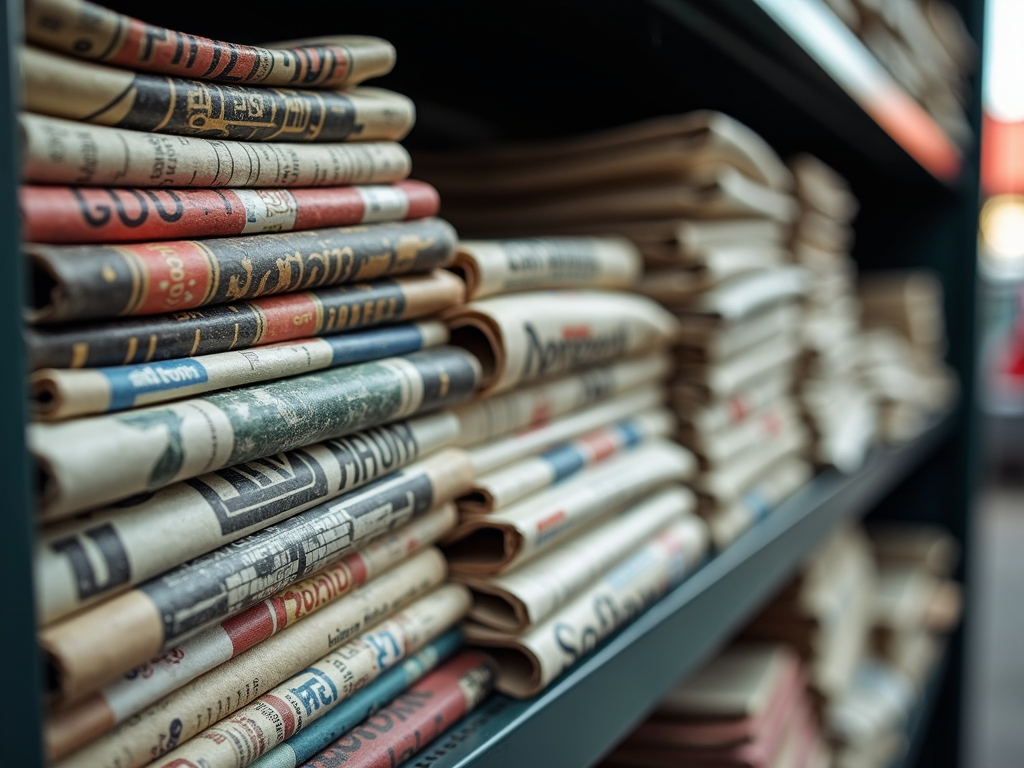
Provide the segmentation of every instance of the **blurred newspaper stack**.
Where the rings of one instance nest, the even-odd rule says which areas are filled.
[[[469,399],[481,382],[481,363],[466,350],[446,345],[449,329],[434,316],[463,302],[465,284],[448,271],[457,249],[454,229],[438,218],[438,194],[425,183],[408,181],[410,157],[398,143],[414,122],[413,106],[405,96],[357,84],[391,70],[395,50],[379,38],[327,38],[263,48],[233,45],[154,27],[80,0],[32,0],[26,3],[24,161],[21,204],[33,285],[27,339],[38,419],[27,436],[40,479],[35,574],[39,640],[49,664],[50,705],[44,732],[48,759],[56,766],[139,768],[150,763],[241,768],[303,734],[324,747],[453,654],[463,642],[457,625],[469,607],[469,590],[446,582],[447,563],[434,546],[456,523],[455,499],[472,489],[473,467],[458,443],[461,421],[448,407]],[[465,709],[489,691],[491,672],[475,657],[447,677],[463,683]]]
[[[880,436],[887,442],[901,442],[913,438],[923,429],[929,416],[949,406],[955,397],[958,387],[955,375],[943,362],[946,345],[942,306],[942,289],[937,277],[924,270],[878,272],[862,275],[859,286],[864,332],[860,357],[860,375],[879,402]]]
[[[798,302],[804,290],[802,269],[791,265],[787,247],[789,228],[799,208],[791,194],[792,176],[773,150],[753,132],[719,112],[699,112],[655,119],[591,135],[526,145],[454,154],[417,154],[417,167],[445,196],[446,212],[464,236],[603,235],[626,237],[642,254],[646,269],[638,289],[668,308],[680,322],[675,371],[670,380],[671,403],[681,421],[677,438],[700,457],[700,472],[692,482],[699,495],[698,511],[709,520],[715,545],[723,546],[810,477],[811,468],[801,456],[807,437],[791,395],[799,347],[796,336]]]
[[[700,559],[708,542],[703,523],[693,513],[696,499],[681,483],[690,479],[697,463],[690,452],[671,441],[676,419],[666,408],[663,381],[671,369],[667,351],[678,330],[676,320],[653,300],[627,291],[638,279],[641,263],[637,249],[624,238],[549,237],[462,242],[454,270],[465,277],[471,302],[446,314],[452,340],[482,360],[483,374],[479,399],[454,409],[462,427],[458,444],[467,451],[476,476],[472,491],[459,499],[460,523],[444,548],[454,578],[472,589],[473,603],[464,630],[470,643],[486,648],[497,661],[496,688],[515,697],[536,694],[593,647],[594,639],[611,633],[679,581]]]
[[[730,646],[679,685],[661,701],[653,715],[628,736],[601,765],[643,768],[704,768],[710,766],[725,768],[821,768],[829,764],[829,752],[823,741],[805,687],[805,671],[799,657],[783,644],[738,642]]]
[[[941,636],[953,629],[959,620],[961,601],[960,587],[950,578],[959,556],[957,541],[939,529],[919,524],[879,523],[868,527],[878,571],[869,650],[860,661],[849,686],[826,713],[826,725],[835,748],[837,768],[881,768],[890,764],[905,744],[903,729],[911,712],[918,703],[940,658]]]
[[[967,79],[976,65],[978,54],[977,46],[967,33],[963,20],[953,4],[944,0],[825,0],[839,17],[857,36],[900,85],[919,103],[957,144],[965,147],[973,136],[965,114],[970,92]]]
[[[877,417],[875,400],[858,379],[856,368],[860,347],[860,313],[856,290],[856,266],[849,254],[853,236],[850,223],[858,207],[844,180],[818,159],[807,154],[791,159],[789,166],[795,178],[797,196],[801,209],[793,230],[792,247],[794,261],[807,269],[808,285],[801,322],[800,336],[803,349],[799,382],[799,400],[813,440],[809,453],[813,462],[820,466],[834,466],[847,473],[859,469],[875,437]]]

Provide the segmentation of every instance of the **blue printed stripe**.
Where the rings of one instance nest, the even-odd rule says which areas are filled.
[[[250,768],[290,768],[310,759],[403,692],[463,645],[462,630],[452,629],[431,642],[418,653],[384,673],[375,681],[342,702],[298,733],[254,762]]]
[[[755,488],[743,497],[743,501],[752,513],[755,521],[759,521],[766,517],[771,508],[769,501],[759,489]]]
[[[168,391],[205,383],[208,379],[205,367],[199,362],[193,359],[177,359],[163,362],[97,369],[110,383],[111,399],[108,410],[122,410],[133,406],[140,395],[157,391]]]
[[[407,324],[364,331],[357,333],[323,337],[330,344],[332,351],[332,367],[370,361],[417,351],[423,348],[424,338],[418,327],[413,324]]]
[[[556,447],[544,453],[539,457],[550,465],[554,474],[553,483],[557,483],[578,472],[586,466],[587,456],[579,446],[579,443],[568,443]],[[635,421],[627,421],[612,426],[607,429],[612,432],[618,432],[620,436],[621,447],[631,447],[637,445],[643,438],[642,433],[637,429]]]

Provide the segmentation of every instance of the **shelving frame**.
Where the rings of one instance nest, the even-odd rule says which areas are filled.
[[[411,146],[469,144],[570,134],[698,108],[721,109],[756,129],[782,154],[809,150],[846,175],[864,206],[858,220],[855,258],[862,269],[926,266],[935,270],[944,286],[949,361],[961,379],[959,406],[920,440],[899,450],[876,452],[865,471],[848,478],[826,473],[779,508],[764,523],[605,644],[536,700],[523,704],[497,698],[439,742],[439,764],[464,766],[537,762],[570,766],[591,764],[653,706],[659,694],[716,649],[839,521],[866,514],[943,522],[970,552],[971,509],[977,478],[975,251],[979,168],[977,142],[957,153],[956,172],[943,171],[906,144],[906,137],[870,112],[814,48],[779,20],[777,0],[447,0],[413,3],[389,0],[353,5],[329,19],[323,7],[251,0],[229,14],[210,15],[208,2],[181,0],[172,4],[103,3],[156,23],[240,42],[257,42],[338,32],[376,34],[395,42],[400,61],[394,73],[378,83],[413,96],[421,113]],[[35,641],[30,556],[33,531],[31,469],[22,438],[27,411],[20,323],[25,279],[20,259],[12,257],[0,293],[0,396],[0,449],[8,524],[0,541],[0,571],[7,607],[0,638],[10,703],[0,723],[4,762],[28,768],[44,765],[40,743],[43,672]],[[0,165],[0,207],[6,226],[0,231],[10,255],[19,251],[16,193],[18,158],[16,50],[21,40],[21,2],[7,0],[2,19],[7,52],[0,64]],[[916,765],[958,766],[966,632],[952,635],[943,672],[934,685],[933,715],[922,719]],[[981,43],[984,0],[954,0],[975,40]],[[968,121],[980,132],[980,73],[975,73]],[[970,576],[970,559],[965,558],[958,576]]]

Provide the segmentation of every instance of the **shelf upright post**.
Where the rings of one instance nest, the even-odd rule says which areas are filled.
[[[0,483],[4,496],[5,518],[0,543],[0,583],[4,591],[3,628],[0,632],[0,657],[4,662],[4,685],[7,695],[4,717],[0,718],[0,740],[4,764],[24,768],[42,768],[42,669],[36,641],[31,559],[34,530],[29,461],[24,439],[27,407],[25,360],[22,331],[25,283],[20,243],[17,186],[20,175],[20,143],[16,117],[20,102],[20,87],[17,58],[22,39],[22,1],[6,0],[0,19],[6,50],[0,61],[0,109],[7,118],[0,121],[0,251],[7,253],[6,279],[0,282],[0,403]]]

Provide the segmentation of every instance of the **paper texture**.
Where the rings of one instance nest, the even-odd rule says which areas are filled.
[[[515,698],[526,698],[539,692],[566,669],[591,652],[598,642],[631,619],[682,579],[686,572],[694,567],[706,547],[706,531],[700,519],[690,517],[664,530],[609,571],[594,585],[543,623],[522,635],[509,635],[469,622],[465,626],[468,643],[485,647],[498,663],[497,689]]]
[[[483,367],[482,393],[489,394],[504,391],[532,380],[566,373],[665,346],[673,339],[678,327],[673,317],[650,299],[623,292],[599,291],[537,291],[516,295],[493,297],[455,308],[444,316],[451,330],[452,342],[468,349],[480,359]]]
[[[407,150],[395,142],[377,142],[300,144],[235,142],[156,134],[87,124],[23,112],[19,117],[23,138],[22,173],[26,182],[107,187],[281,188],[316,187],[394,182],[407,178],[412,166]]]
[[[715,287],[730,278],[767,268],[782,266],[789,260],[788,254],[782,247],[761,243],[717,247],[707,250],[691,262],[680,263],[677,245],[670,243],[660,243],[642,247],[645,260],[650,267],[638,287],[639,291],[667,306],[683,304],[694,299],[697,294]]]
[[[383,477],[452,442],[459,424],[451,414],[443,413],[391,424],[214,472],[43,529],[37,537],[33,558],[38,619],[45,624],[235,540]]]
[[[791,302],[773,306],[738,321],[714,328],[702,328],[693,323],[685,325],[680,336],[680,345],[676,350],[677,360],[682,364],[692,365],[701,363],[708,364],[722,363],[738,354],[756,349],[760,345],[781,336],[796,335],[800,317],[799,307]]]
[[[499,573],[518,566],[578,532],[585,525],[640,499],[668,483],[687,480],[695,469],[695,460],[690,452],[675,444],[664,440],[654,440],[601,465],[586,470],[571,480],[523,500],[495,513],[468,517],[459,526],[445,550],[452,571],[460,574],[477,575]]]
[[[48,759],[56,760],[96,738],[126,719],[203,674],[332,603],[386,570],[403,562],[416,569],[430,565],[429,558],[420,558],[413,566],[413,555],[446,533],[457,521],[453,507],[446,505],[376,540],[307,578],[299,581],[260,603],[220,623],[193,635],[165,653],[134,668],[90,697],[52,713],[45,722],[44,739]],[[447,568],[439,552],[430,548],[432,553],[442,575]]]
[[[468,607],[469,595],[457,585],[444,585],[425,595],[435,582],[434,577],[408,581],[408,570],[404,564],[374,580],[346,599],[338,602],[203,675],[56,764],[55,768],[140,768],[262,695],[266,691],[331,652],[348,648],[357,653],[365,646],[361,634],[374,629],[393,632],[404,648],[407,640],[444,631],[452,614],[462,615]],[[406,583],[397,579],[403,573]]]
[[[492,689],[494,677],[493,664],[487,655],[471,651],[465,651],[426,677],[400,696],[391,704],[365,720],[362,724],[330,746],[307,764],[319,768],[372,768],[396,766],[413,757],[486,699]]]
[[[124,70],[75,59],[27,46],[20,53],[21,72],[26,110],[67,119],[141,131],[224,140],[293,142],[363,140],[402,140],[412,127],[416,113],[409,98],[380,88],[356,87],[346,91],[274,89],[213,83]]]
[[[684,389],[672,392],[672,405],[685,426],[699,432],[712,432],[740,423],[752,413],[760,410],[790,393],[793,382],[792,362],[785,362],[781,365],[775,365],[760,373],[758,377],[740,386],[736,391],[725,398],[704,404],[694,398],[692,392]]]
[[[660,409],[643,412],[635,417],[589,432],[572,441],[558,445],[537,456],[521,460],[477,477],[471,492],[458,500],[459,509],[462,514],[482,514],[497,510],[541,490],[564,481],[588,467],[620,454],[654,437],[670,437],[675,430],[676,420],[671,411]]]
[[[456,628],[446,632],[397,666],[386,671],[374,682],[360,690],[283,743],[265,753],[252,764],[256,768],[293,768],[311,758],[355,728],[360,723],[397,698],[429,672],[461,648],[463,641],[462,631]]]
[[[695,452],[702,461],[704,469],[713,469],[726,466],[739,455],[801,422],[793,398],[783,398],[751,414],[738,423],[713,432],[700,432],[686,428],[681,431],[679,438],[681,443]]]
[[[662,405],[665,399],[663,390],[659,386],[647,385],[635,389],[528,430],[471,446],[469,452],[475,473],[479,476],[493,471],[521,458],[546,450],[560,443],[573,439],[593,430]]]
[[[681,486],[671,486],[615,516],[565,541],[549,552],[508,572],[491,577],[456,576],[457,580],[467,585],[473,592],[473,604],[468,615],[476,622],[510,634],[518,634],[544,621],[569,601],[589,587],[621,559],[641,546],[659,531],[695,511],[696,503],[692,492]]]
[[[761,271],[734,278],[713,290],[700,295],[689,301],[672,308],[687,314],[703,315],[723,321],[735,321],[774,304],[798,299],[806,292],[807,274],[803,268],[795,266]]]
[[[469,398],[478,380],[479,366],[474,358],[458,348],[440,347],[406,355],[198,397],[171,404],[53,424],[30,424],[27,443],[42,475],[39,518],[48,521],[223,468],[407,417],[419,411],[435,409]]]
[[[176,76],[273,87],[338,88],[388,73],[394,64],[395,50],[387,41],[370,37],[340,37],[297,41],[281,48],[256,47],[218,41],[152,25],[84,0],[30,0],[25,5],[25,36],[34,44],[75,56],[102,61],[128,69],[143,70]]]
[[[421,272],[449,265],[454,257],[457,235],[442,219],[430,218],[414,221],[186,241],[168,241],[111,245],[24,245],[32,269],[33,301],[28,318],[35,323],[178,312],[208,305]]]
[[[56,690],[68,702],[96,690],[118,675],[173,646],[180,639],[252,605],[323,566],[462,493],[470,486],[472,476],[465,456],[455,449],[448,449],[332,501],[317,506],[175,568],[90,609],[41,629],[40,640],[52,669]]]
[[[461,280],[442,269],[429,274],[269,297],[163,315],[76,324],[72,327],[28,327],[25,332],[30,368],[76,368],[138,364],[248,348],[307,337],[336,334],[423,317],[461,303],[465,288]]]
[[[395,184],[329,188],[245,190],[112,188],[98,189],[33,185],[20,185],[18,194],[23,237],[27,242],[82,244],[234,236],[425,218],[437,214],[440,202],[435,189],[419,181],[402,181]]]
[[[642,385],[659,381],[667,376],[671,369],[670,359],[666,353],[655,353],[619,362],[596,366],[546,382],[516,389],[507,393],[455,406],[452,410],[458,416],[461,427],[458,445],[468,446],[516,431],[541,427],[552,419],[600,402]]]
[[[467,282],[467,298],[473,300],[497,294],[528,290],[559,288],[626,288],[637,281],[642,267],[639,253],[634,245],[623,238],[559,238],[553,237],[490,241],[463,241],[459,243],[454,269]]]
[[[198,768],[245,768],[266,751],[299,732],[360,689],[460,620],[468,607],[467,594],[453,584],[441,588],[451,596],[434,607],[435,614],[415,622],[402,622],[400,618],[386,620],[343,648],[333,651],[201,733],[158,761],[157,765],[167,768],[187,766]]]
[[[43,369],[30,375],[33,414],[38,420],[55,421],[71,417],[118,411],[223,389],[308,373],[313,371],[395,356],[445,344],[448,339],[447,327],[438,322],[397,325],[335,336],[286,342],[240,351],[232,351],[158,363],[148,363],[92,369]]]
[[[801,350],[796,339],[788,335],[782,335],[765,342],[746,352],[741,352],[718,364],[706,366],[677,365],[677,380],[671,391],[672,402],[695,403],[709,405],[717,401],[725,400],[758,383],[771,373],[784,366],[788,368],[790,386],[793,380],[793,368]]]

